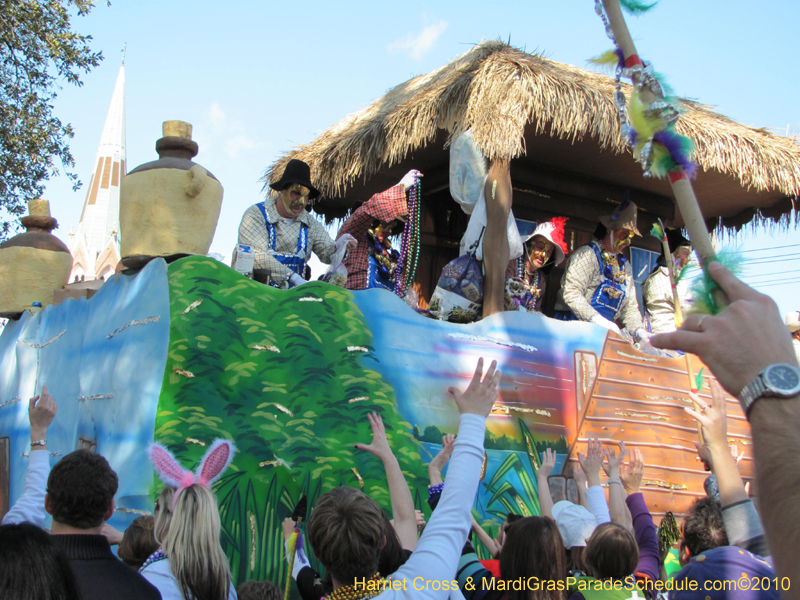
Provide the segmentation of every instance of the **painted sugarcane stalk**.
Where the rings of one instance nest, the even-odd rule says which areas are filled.
[[[716,259],[716,254],[691,184],[684,168],[678,167],[669,173],[669,177],[675,199],[702,267],[707,268],[708,264]],[[618,46],[623,54],[626,68],[644,67],[644,63],[639,56],[627,26],[618,0],[601,0]],[[663,93],[659,88],[657,92],[649,85],[642,85],[640,94],[642,102],[646,106],[663,99]],[[723,291],[718,288],[713,292],[717,306],[725,307],[729,302]],[[635,87],[642,83],[636,71],[633,73]]]

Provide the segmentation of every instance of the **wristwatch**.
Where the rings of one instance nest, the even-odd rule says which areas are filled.
[[[746,416],[748,416],[753,405],[760,397],[767,396],[781,398],[789,398],[800,394],[800,369],[785,363],[777,363],[769,366],[760,372],[756,378],[741,390],[738,399]]]

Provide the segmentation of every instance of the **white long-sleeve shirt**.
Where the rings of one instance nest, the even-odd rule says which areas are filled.
[[[4,525],[26,522],[42,527],[46,516],[44,506],[44,500],[50,469],[49,454],[48,450],[31,450],[29,457],[29,461],[23,493],[3,518],[2,523]]]
[[[378,596],[379,600],[424,599],[444,600],[457,585],[455,579],[458,562],[471,527],[471,510],[477,490],[484,450],[485,419],[477,415],[465,414],[460,417],[458,435],[450,462],[447,481],[440,501],[410,558],[390,578],[396,587],[385,591]],[[453,595],[459,597],[460,592]]]

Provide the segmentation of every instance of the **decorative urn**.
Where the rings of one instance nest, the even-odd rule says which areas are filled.
[[[28,201],[29,215],[19,219],[26,231],[0,244],[0,317],[18,319],[24,310],[30,309],[34,303],[39,303],[43,307],[53,303],[55,289],[61,288],[67,283],[72,266],[72,256],[67,246],[50,232],[58,226],[56,219],[50,216],[49,201],[38,199]]]
[[[192,125],[181,121],[165,121],[162,126],[163,136],[155,143],[159,159],[139,166],[128,173],[121,186],[120,217],[122,264],[128,268],[140,268],[155,257],[164,257],[168,262],[189,255],[204,255],[208,253],[216,228],[223,196],[222,184],[211,173],[191,160],[198,152],[198,144],[191,139]]]

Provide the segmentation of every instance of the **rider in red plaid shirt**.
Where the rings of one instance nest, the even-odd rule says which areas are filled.
[[[422,176],[416,171],[412,170],[395,186],[383,192],[374,195],[350,216],[337,234],[337,239],[346,234],[350,234],[357,239],[358,245],[354,250],[350,250],[344,262],[348,272],[346,288],[353,290],[366,289],[368,285],[368,269],[370,249],[370,241],[368,232],[376,222],[387,224],[407,214],[408,210],[406,195],[413,187],[417,175]]]

